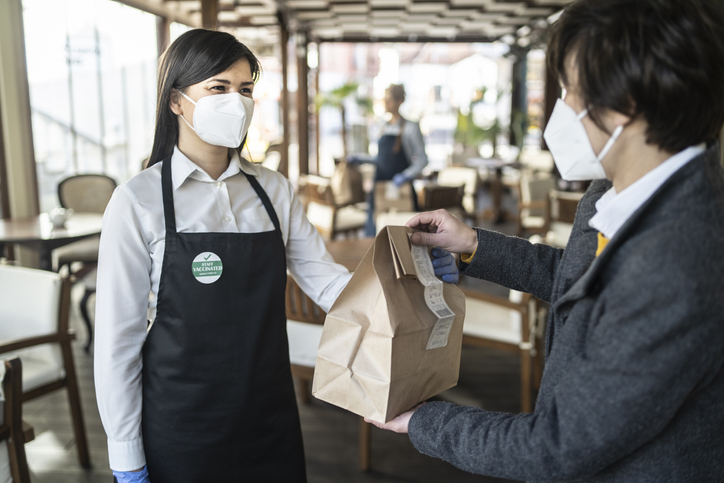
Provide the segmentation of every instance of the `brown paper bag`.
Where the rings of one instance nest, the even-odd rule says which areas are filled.
[[[366,197],[363,188],[363,182],[362,175],[358,169],[345,161],[341,161],[336,167],[335,172],[331,179],[331,184],[336,204],[341,206],[364,202]]]
[[[440,282],[431,275],[432,266],[420,272],[413,258],[429,257],[427,248],[418,247],[412,253],[408,235],[413,229],[399,226],[389,226],[382,230],[327,315],[317,356],[312,393],[318,398],[378,422],[386,422],[417,404],[457,384],[459,370],[465,303],[465,295],[454,285]],[[437,313],[432,312],[426,301],[426,290],[431,304]],[[427,290],[422,281],[438,288]]]

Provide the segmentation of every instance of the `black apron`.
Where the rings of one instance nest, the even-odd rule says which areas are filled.
[[[385,134],[381,136],[378,142],[378,150],[374,182],[392,180],[394,176],[408,168],[410,164],[400,142],[400,148],[396,153],[394,147],[397,141],[398,136],[402,137],[402,131],[404,128],[404,121],[400,126],[400,135]],[[366,237],[374,237],[376,233],[376,229],[374,217],[375,206],[374,193],[374,189],[369,193],[368,204],[368,218],[365,230]],[[410,183],[414,211],[419,211],[417,196],[411,180]]]
[[[278,219],[269,198],[253,176],[245,175],[261,200],[275,227],[274,231],[258,233],[176,233],[170,159],[162,164],[162,184],[166,237],[156,316],[143,347],[143,393],[142,434],[150,481],[154,483],[263,482],[307,482],[299,418],[290,370],[285,311],[286,257]]]

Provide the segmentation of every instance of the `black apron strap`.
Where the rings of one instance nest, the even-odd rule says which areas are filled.
[[[266,193],[260,185],[255,176],[250,175],[242,171],[253,188],[261,200],[276,230],[281,234],[280,224],[279,223],[278,218],[271,202]]]
[[[175,214],[173,198],[172,173],[171,168],[172,161],[170,157],[162,162],[162,191],[164,210],[164,214],[166,233],[176,233],[176,229]]]

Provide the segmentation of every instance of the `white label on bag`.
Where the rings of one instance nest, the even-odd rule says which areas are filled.
[[[417,275],[418,280],[425,286],[424,293],[425,302],[429,309],[435,314],[438,319],[434,326],[425,349],[427,350],[444,347],[447,345],[449,334],[455,318],[455,314],[449,307],[444,299],[443,290],[443,282],[434,276],[434,269],[427,248],[423,246],[418,246],[411,243],[411,253]],[[408,237],[412,234],[408,233]]]

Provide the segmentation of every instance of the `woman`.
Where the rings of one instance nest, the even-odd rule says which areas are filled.
[[[333,262],[315,228],[307,220],[291,185],[282,175],[245,161],[240,155],[253,111],[252,93],[261,68],[252,52],[228,33],[198,29],[179,36],[162,57],[159,72],[156,129],[149,167],[116,190],[105,214],[99,259],[95,376],[100,413],[108,438],[110,465],[118,481],[185,482],[271,481],[306,482],[302,439],[289,365],[284,300],[287,268],[314,301],[326,311],[350,278],[349,271]]]
[[[404,86],[400,84],[392,84],[386,89],[384,100],[386,112],[392,116],[384,126],[378,142],[378,153],[376,158],[368,158],[358,155],[350,156],[352,162],[370,161],[376,163],[375,184],[379,181],[392,181],[398,187],[406,183],[410,183],[412,194],[412,200],[415,211],[419,210],[415,191],[411,181],[418,177],[428,162],[425,150],[424,142],[418,123],[406,120],[400,114],[399,110],[405,99],[405,93]],[[374,188],[370,194],[370,199],[366,229],[366,236],[375,236],[376,232],[374,216]]]

